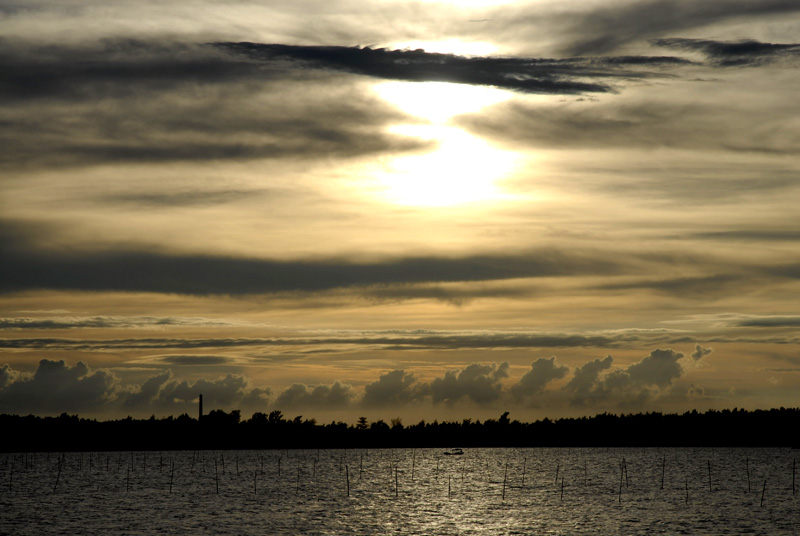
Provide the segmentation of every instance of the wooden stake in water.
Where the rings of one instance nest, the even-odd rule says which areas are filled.
[[[452,476],[448,475],[448,499],[452,498],[451,497],[451,477]]]
[[[527,459],[525,456],[523,460],[522,480],[522,487],[526,486],[525,485],[526,469],[526,463]]]
[[[415,458],[416,450],[412,451],[412,464],[411,479],[412,483],[414,481],[415,467]]]
[[[620,466],[620,480],[619,485],[618,500],[621,504],[621,499],[623,483],[623,468],[621,464]]]
[[[59,483],[63,460],[59,460],[59,462],[57,476],[53,489],[53,493],[55,493],[58,483]]]
[[[661,489],[664,489],[665,469],[665,464],[666,456],[664,453],[662,460],[662,472],[661,485]]]
[[[174,476],[174,461],[171,461],[170,483],[169,486],[169,492],[172,493],[173,484]]]
[[[398,470],[396,466],[394,470],[395,482],[395,496],[398,497],[399,493],[398,474]]]
[[[685,488],[686,492],[685,499],[686,504],[688,504],[689,500],[688,477],[685,481]]]
[[[126,492],[129,492],[130,490],[130,471],[131,473],[130,466],[127,470],[126,483]]]
[[[564,477],[562,477],[561,484],[561,489],[560,500],[563,501],[564,487]]]
[[[793,459],[792,478],[792,494],[795,495],[796,493],[796,459]]]
[[[502,499],[505,500],[505,496],[507,479],[508,461],[506,461],[504,473],[504,477],[502,491]]]
[[[216,457],[214,457],[215,475],[215,486],[216,492],[218,495],[219,491],[219,485],[218,466]]]
[[[711,466],[710,459],[708,462],[708,473],[709,489],[710,493],[712,490],[713,492],[712,485]]]
[[[763,505],[765,493],[767,481],[765,480],[763,485],[761,498],[760,505],[761,506],[763,507]]]
[[[254,471],[254,478],[253,482],[254,488],[254,494],[257,495],[257,479],[258,471]]]
[[[346,464],[345,466],[346,472],[346,487],[347,495],[349,498],[350,494],[350,487],[349,472],[349,468]]]
[[[748,488],[748,493],[752,492],[751,491],[751,482],[749,468],[749,457],[747,457],[746,460],[746,469]]]

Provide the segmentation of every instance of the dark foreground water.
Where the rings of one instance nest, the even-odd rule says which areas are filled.
[[[467,449],[462,456],[447,456],[439,449],[240,451],[0,454],[0,535],[79,535],[191,534],[240,535],[312,534],[525,535],[550,534],[740,534],[800,535],[800,495],[793,470],[798,451],[782,449],[563,449]]]

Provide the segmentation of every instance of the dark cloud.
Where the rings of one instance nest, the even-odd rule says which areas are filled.
[[[0,371],[0,413],[27,413],[50,414],[66,412],[80,412],[93,411],[97,408],[114,400],[118,379],[111,373],[101,370],[92,370],[82,361],[73,366],[67,365],[65,361],[54,361],[42,358],[36,371],[32,376],[13,374],[8,364]]]
[[[353,396],[350,386],[337,381],[330,385],[308,386],[304,384],[294,384],[278,395],[274,405],[279,409],[288,408],[286,409],[306,407],[318,409],[331,408],[340,408],[345,407],[351,403]]]
[[[709,355],[713,352],[713,348],[706,348],[696,343],[695,350],[690,356],[696,361],[704,357]]]
[[[63,289],[67,290],[160,292],[198,295],[219,294],[239,295],[299,291],[308,292],[347,287],[435,282],[483,281],[538,277],[609,274],[619,271],[619,263],[599,257],[548,249],[511,255],[486,254],[461,257],[412,257],[386,260],[382,262],[359,263],[340,259],[286,261],[201,255],[172,255],[143,251],[53,251],[31,248],[22,238],[27,231],[21,230],[18,237],[0,245],[0,293],[32,289]],[[13,235],[14,231],[7,228],[5,235]]]
[[[395,370],[381,375],[377,381],[367,384],[364,389],[363,406],[370,408],[377,408],[389,406],[402,406],[417,400],[427,391],[427,385],[418,383],[413,374],[404,370]]]
[[[230,362],[230,358],[225,356],[203,355],[171,355],[161,357],[159,361],[166,364],[181,365],[215,365],[226,364]]]
[[[678,360],[684,357],[683,353],[667,349],[656,349],[639,362],[629,366],[625,371],[626,376],[620,376],[608,381],[620,385],[631,384],[638,387],[654,385],[658,387],[665,387],[681,376],[683,370]]]
[[[576,368],[573,378],[565,385],[564,390],[571,394],[571,402],[578,406],[611,402],[619,406],[630,407],[640,406],[661,392],[668,391],[676,379],[682,376],[684,370],[678,361],[685,356],[682,353],[668,349],[656,349],[641,360],[623,369],[614,369],[602,376],[602,372],[611,368],[613,358],[609,356],[602,360],[598,359]]]
[[[563,28],[562,36],[570,41],[563,47],[566,54],[573,55],[602,54],[615,51],[630,44],[662,35],[701,27],[733,19],[745,20],[755,17],[800,14],[800,6],[793,0],[762,0],[755,2],[748,0],[708,0],[701,2],[690,0],[640,0],[627,2],[598,3],[596,8],[581,12],[569,11],[551,20]],[[535,24],[537,19],[522,17],[515,21],[514,26]]]
[[[556,365],[555,360],[555,356],[548,358],[540,358],[531,365],[531,370],[527,371],[521,378],[519,382],[510,388],[510,392],[516,397],[520,399],[525,399],[540,394],[544,389],[547,384],[555,380],[565,377],[569,370],[567,366]]]
[[[782,133],[779,137],[753,136],[753,132],[763,127],[765,119],[763,109],[752,110],[745,104],[734,114],[730,114],[730,101],[666,103],[654,92],[646,100],[635,102],[614,100],[595,103],[567,102],[545,106],[512,101],[497,106],[485,113],[460,116],[456,122],[470,130],[520,148],[536,147],[614,149],[621,147],[646,149],[673,148],[697,152],[714,150],[776,154],[795,154],[798,149],[793,126],[785,116],[771,117],[772,127]],[[619,189],[638,191],[662,188],[662,194],[682,194],[686,197],[715,192],[718,199],[732,197],[743,191],[796,187],[796,172],[775,170],[766,177],[762,166],[755,167],[745,180],[733,182],[730,177],[696,176],[708,170],[691,168],[685,164],[678,170],[670,166],[668,176],[661,177],[658,169],[642,170],[642,182],[626,183]],[[754,184],[755,178],[766,178],[766,182]],[[728,188],[720,188],[723,179]]]
[[[445,403],[451,405],[464,399],[469,400],[479,405],[487,405],[497,400],[502,394],[502,386],[499,381],[508,376],[509,363],[505,362],[499,365],[493,363],[487,365],[474,363],[459,371],[447,371],[442,378],[435,378],[430,385],[430,390],[434,403]]]
[[[341,81],[308,79],[286,69],[270,69],[264,65],[238,60],[210,46],[117,40],[100,42],[82,47],[56,46],[34,48],[9,42],[0,54],[0,96],[7,102],[15,102],[14,113],[5,114],[0,130],[0,166],[9,169],[34,169],[57,166],[82,166],[113,162],[153,162],[295,158],[354,157],[367,154],[413,150],[430,145],[426,142],[385,132],[385,123],[402,115],[377,98]],[[150,198],[150,202],[164,202],[164,198]]]
[[[606,290],[635,289],[651,290],[665,294],[679,296],[684,298],[705,299],[711,296],[726,294],[731,288],[737,288],[739,292],[744,288],[741,282],[746,281],[756,283],[744,275],[721,274],[706,276],[672,278],[652,280],[642,280],[605,284],[598,286]]]
[[[762,327],[766,328],[771,327],[795,327],[800,326],[800,316],[769,316],[767,317],[752,317],[736,322],[736,325],[743,327]]]
[[[120,328],[136,328],[166,326],[179,326],[216,327],[236,325],[241,325],[233,322],[194,317],[168,317],[134,316],[129,317],[119,316],[58,316],[53,318],[36,318],[28,317],[0,318],[0,329],[72,329],[87,328],[93,329]]]
[[[596,359],[576,368],[572,379],[564,386],[564,390],[572,394],[572,402],[578,405],[582,405],[594,399],[600,399],[605,396],[600,380],[600,376],[601,372],[610,369],[613,361],[613,357],[609,355],[603,359]]]
[[[719,41],[703,39],[671,38],[652,39],[653,44],[657,46],[700,52],[707,56],[716,65],[724,67],[737,66],[750,66],[761,65],[786,56],[797,56],[800,52],[800,44],[779,44],[765,43],[753,40],[727,41]]]
[[[800,241],[800,231],[781,229],[737,229],[735,230],[705,232],[688,235],[688,238],[693,238],[707,240],[744,241],[769,242],[784,241],[791,242]]]
[[[624,76],[645,76],[626,71],[618,72],[619,68],[644,65],[651,66],[679,63],[685,60],[668,57],[624,57],[592,60],[565,60],[521,58],[467,57],[450,54],[430,53],[423,50],[394,50],[332,46],[309,46],[251,43],[214,43],[216,47],[234,54],[269,64],[282,60],[301,63],[309,67],[341,71],[386,79],[412,81],[432,81],[491,86],[530,93],[567,94],[611,91],[610,86],[599,82],[583,82],[580,78],[610,78]]]

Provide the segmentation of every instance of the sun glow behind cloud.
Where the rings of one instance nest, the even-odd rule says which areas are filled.
[[[516,154],[495,148],[486,142],[460,128],[448,124],[451,118],[457,115],[476,112],[510,98],[509,92],[494,88],[439,82],[416,83],[410,82],[389,82],[376,85],[375,91],[383,98],[407,113],[426,121],[422,124],[393,125],[389,132],[436,143],[436,149],[429,153],[395,157],[378,174],[380,181],[385,188],[382,193],[391,203],[416,206],[439,207],[478,201],[496,200],[503,197],[495,182],[512,171]]]

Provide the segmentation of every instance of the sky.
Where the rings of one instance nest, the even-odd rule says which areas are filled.
[[[100,419],[196,414],[199,393],[207,411],[281,412],[321,422],[403,418],[403,422],[496,418],[506,410],[516,420],[637,412],[800,406],[800,104],[800,4],[795,0],[362,1],[340,0],[181,1],[0,0],[0,413],[54,415],[64,412]]]

